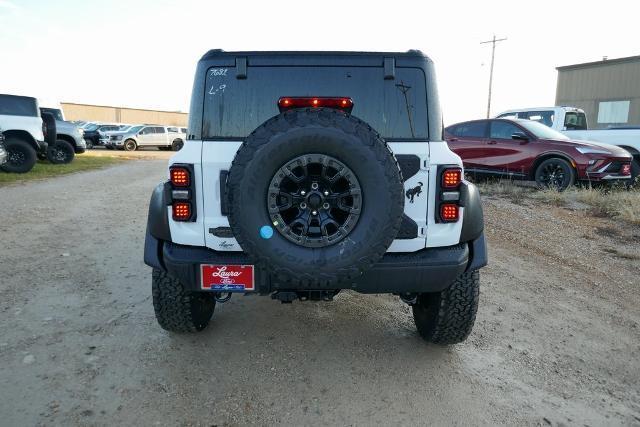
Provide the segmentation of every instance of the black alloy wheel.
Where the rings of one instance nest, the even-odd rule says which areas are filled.
[[[272,224],[288,240],[305,247],[323,247],[337,243],[348,235],[359,219],[362,207],[362,191],[358,180],[353,172],[344,164],[335,158],[324,154],[310,154],[299,156],[288,162],[276,172],[270,183],[267,198],[268,209]]]
[[[539,187],[544,188],[553,189],[559,191],[563,191],[575,182],[575,173],[572,167],[566,160],[559,158],[552,158],[544,161],[537,167],[535,175],[536,182]]]

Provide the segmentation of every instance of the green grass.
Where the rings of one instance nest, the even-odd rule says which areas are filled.
[[[84,155],[77,155],[70,164],[55,165],[48,162],[39,160],[31,171],[25,174],[9,173],[0,170],[0,186],[12,183],[17,183],[41,179],[101,168],[126,161],[126,159],[119,157],[100,156],[102,157]]]

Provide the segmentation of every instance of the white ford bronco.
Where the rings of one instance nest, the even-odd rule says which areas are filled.
[[[488,263],[479,190],[463,179],[462,161],[443,142],[443,129],[433,63],[419,51],[400,53],[326,52],[227,52],[212,49],[199,61],[192,93],[187,142],[170,161],[166,181],[156,186],[150,201],[144,256],[145,263],[152,267],[152,295],[157,320],[164,329],[176,332],[200,331],[208,325],[216,303],[227,302],[233,293],[268,295],[284,303],[299,300],[332,300],[341,290],[393,294],[412,307],[417,330],[425,340],[446,345],[463,341],[470,334],[476,315],[479,293],[479,269]]]

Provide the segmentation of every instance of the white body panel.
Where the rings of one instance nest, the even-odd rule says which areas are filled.
[[[170,228],[172,239],[175,243],[195,246],[205,246],[218,251],[242,251],[235,238],[221,238],[209,233],[209,229],[229,226],[228,218],[221,213],[220,195],[220,172],[224,170],[228,171],[242,141],[200,141],[190,140],[185,144],[183,149],[171,158],[169,164],[180,163],[193,164],[195,173],[197,217],[195,222],[174,222],[171,218],[171,210],[168,206]],[[458,244],[462,225],[462,217],[458,222],[448,224],[436,223],[434,214],[435,210],[437,170],[439,164],[462,165],[460,158],[450,150],[445,142],[418,143],[414,142],[390,142],[389,145],[394,154],[411,154],[419,157],[421,166],[418,173],[407,179],[404,185],[404,192],[421,184],[422,193],[415,197],[412,204],[405,196],[405,214],[418,224],[418,237],[411,239],[396,239],[387,252],[414,252],[428,247],[449,246]]]
[[[172,220],[171,206],[167,206],[171,237],[172,241],[179,244],[195,246],[205,246],[204,229],[205,231],[205,214],[204,210],[202,168],[201,161],[203,145],[201,141],[190,141],[169,160],[169,165],[176,163],[184,163],[193,164],[194,173],[195,193],[194,198],[196,205],[196,222],[177,222]],[[169,179],[169,173],[167,169],[167,179]]]
[[[44,137],[42,127],[42,120],[40,117],[8,115],[0,115],[0,128],[4,132],[12,130],[20,130],[28,132],[37,141],[44,141]]]

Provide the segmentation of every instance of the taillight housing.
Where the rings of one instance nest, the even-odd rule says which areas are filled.
[[[170,168],[170,180],[173,186],[178,187],[188,187],[191,185],[191,181],[190,172],[187,168],[179,166],[175,166]]]
[[[312,108],[328,108],[339,109],[350,113],[354,104],[352,99],[348,97],[281,97],[278,101],[279,110],[282,112],[290,109],[311,107]]]
[[[173,202],[172,207],[172,216],[173,220],[178,221],[186,221],[190,220],[192,215],[191,206],[191,202]]]
[[[450,189],[457,188],[462,180],[462,170],[459,168],[447,168],[442,172],[441,177],[441,184],[443,188]]]
[[[440,165],[437,170],[438,175],[437,184],[437,190],[438,198],[436,202],[435,218],[437,223],[452,223],[460,220],[461,210],[461,193],[460,189],[463,178],[463,172],[461,167],[457,165]]]
[[[444,203],[440,205],[440,217],[443,222],[457,222],[459,219],[459,207],[457,203]]]
[[[172,217],[173,221],[192,222],[196,220],[196,204],[194,196],[195,192],[194,168],[192,164],[174,164],[170,166],[169,173],[168,192],[170,197],[169,202],[172,208]]]

